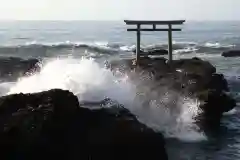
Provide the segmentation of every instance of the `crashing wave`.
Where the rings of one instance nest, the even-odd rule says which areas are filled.
[[[202,132],[198,130],[197,126],[193,123],[195,122],[194,117],[200,113],[197,101],[191,99],[186,97],[183,97],[179,94],[169,91],[166,93],[156,97],[154,93],[147,96],[150,101],[146,107],[146,103],[142,103],[143,99],[138,97],[138,91],[133,81],[129,80],[128,75],[117,73],[113,74],[112,71],[105,68],[92,59],[81,59],[63,58],[49,61],[42,65],[41,71],[30,76],[21,78],[18,82],[9,86],[9,91],[5,94],[20,93],[32,93],[49,90],[55,88],[69,90],[77,96],[80,102],[85,101],[92,102],[101,101],[105,99],[110,99],[123,105],[136,115],[139,120],[156,131],[164,132],[166,137],[177,138],[186,141],[194,141],[205,140],[206,138]],[[169,107],[174,104],[176,106]]]

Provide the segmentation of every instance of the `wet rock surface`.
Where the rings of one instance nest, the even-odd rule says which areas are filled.
[[[138,158],[151,159],[159,159],[163,160],[167,159],[164,139],[160,133],[156,133],[142,124],[126,109],[120,106],[109,108],[101,108],[92,110],[79,105],[78,99],[70,92],[57,89],[44,92],[32,94],[18,94],[5,96],[0,98],[0,136],[1,156],[4,159],[42,159],[50,157],[65,159],[124,159],[129,158],[134,159]]]
[[[200,102],[199,108],[203,111],[201,115],[199,115],[198,120],[205,126],[219,125],[223,113],[229,111],[236,106],[236,101],[225,92],[229,92],[228,84],[226,80],[222,74],[216,73],[216,68],[211,64],[198,58],[186,59],[175,60],[168,64],[166,58],[153,58],[145,57],[140,59],[139,64],[136,68],[134,60],[125,60],[111,63],[110,67],[114,70],[117,68],[124,68],[120,70],[128,73],[133,81],[141,91],[141,88],[145,88],[143,92],[148,92],[144,95],[147,95],[156,92],[160,95],[164,92],[168,93],[169,91],[173,91],[184,97],[197,98]],[[161,97],[155,96],[156,99]],[[134,72],[132,71],[134,68]]]
[[[27,75],[29,73],[36,71],[40,70],[39,69],[38,63],[41,62],[37,59],[24,59],[13,57],[0,57],[0,73],[1,81],[11,81],[15,80],[20,77]]]
[[[229,50],[231,51],[226,51],[222,53],[222,56],[225,57],[240,57],[240,50]]]
[[[164,49],[149,49],[145,50],[141,49],[140,52],[141,55],[139,56],[143,57],[147,57],[149,55],[154,56],[163,55],[167,55],[168,54],[168,50]],[[133,50],[133,53],[136,53],[136,50]]]

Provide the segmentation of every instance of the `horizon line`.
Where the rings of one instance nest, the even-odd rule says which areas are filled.
[[[9,22],[26,21],[44,21],[49,22],[47,21],[55,22],[53,21],[60,22],[72,22],[77,21],[75,22],[80,21],[91,21],[108,22],[118,22],[126,20],[130,20],[128,19],[124,19],[108,20],[101,19],[103,20],[86,19],[68,19],[70,20],[64,19],[0,19],[0,22]],[[240,19],[238,20],[217,20],[219,19],[205,20],[185,19],[187,23],[188,22],[221,22],[225,21],[230,22],[228,21],[234,22],[236,22],[240,21]],[[159,20],[157,21],[164,20],[162,21],[169,20],[180,20],[178,19],[144,19],[147,20],[151,21],[155,20]],[[131,20],[143,20],[141,19],[129,19]]]

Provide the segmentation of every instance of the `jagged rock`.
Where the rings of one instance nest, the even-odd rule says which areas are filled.
[[[162,49],[155,49],[145,50],[141,49],[140,52],[140,56],[144,57],[148,57],[150,55],[151,56],[166,55],[168,54],[168,50]],[[134,52],[135,53],[136,53],[136,49],[132,51]]]
[[[200,106],[203,111],[204,109],[204,111],[198,118],[198,123],[205,128],[209,129],[209,128],[218,126],[220,123],[221,118],[223,113],[226,112],[230,111],[232,109],[236,106],[236,101],[225,93],[217,91],[218,90],[207,90],[205,91],[199,92],[198,91],[197,96],[202,102],[202,103]]]
[[[129,111],[119,106],[108,108],[104,108],[92,110],[85,108],[79,107],[79,103],[77,97],[70,92],[56,89],[40,93],[30,94],[18,94],[6,96],[0,98],[0,136],[1,158],[4,159],[44,159],[47,157],[53,157],[57,159],[130,159],[143,158],[166,160],[167,157],[164,146],[164,140],[161,134],[155,132],[139,122]],[[101,101],[100,103],[105,103],[105,101]]]
[[[207,76],[212,74],[216,72],[216,68],[210,64],[210,63],[206,61],[202,61],[201,59],[194,57],[196,58],[188,59],[183,59],[172,61],[174,62],[170,65],[175,69],[181,70],[184,74],[192,75],[190,74],[193,74],[203,76]]]
[[[229,111],[234,108],[236,104],[235,100],[226,94],[225,92],[229,90],[227,81],[222,74],[216,74],[216,68],[208,62],[202,60],[198,58],[186,59],[174,60],[171,64],[166,62],[166,59],[162,58],[156,58],[142,57],[139,62],[139,66],[135,68],[134,76],[129,76],[130,78],[132,77],[134,83],[137,79],[139,91],[146,86],[148,86],[148,89],[142,89],[147,92],[146,95],[157,92],[165,92],[173,91],[178,92],[180,95],[198,99],[201,101],[201,105],[199,107],[203,110],[203,114],[199,116],[200,121],[210,125],[213,124],[219,124],[221,118],[223,113]],[[139,83],[139,79],[141,79],[142,83]],[[132,68],[131,64],[129,68]]]
[[[149,54],[154,55],[167,55],[168,54],[168,50],[162,49],[155,49],[147,52],[149,52]]]
[[[158,55],[167,55],[168,54],[168,50],[162,49],[152,49],[154,50],[149,50],[144,53],[142,53],[142,55],[146,55],[145,54],[153,56]]]
[[[222,56],[225,57],[239,57],[240,55],[240,50],[229,50],[231,51],[226,51],[222,53]]]
[[[40,66],[36,65],[40,62],[39,61],[38,59],[29,59],[25,60],[20,58],[12,57],[1,57],[0,60],[0,75],[1,81],[7,80],[6,81],[16,80],[16,79],[25,75],[29,72],[33,72],[38,70]]]

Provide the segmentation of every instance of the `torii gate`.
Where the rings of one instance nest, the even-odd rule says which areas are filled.
[[[179,29],[172,28],[173,25],[181,25],[186,21],[184,20],[163,21],[148,21],[130,20],[125,20],[123,21],[127,24],[125,25],[136,25],[137,28],[129,29],[126,30],[129,31],[133,31],[137,32],[137,36],[136,51],[136,64],[138,64],[138,61],[140,57],[140,47],[141,35],[141,31],[167,31],[168,33],[168,50],[169,62],[173,61],[172,60],[172,31],[181,31],[181,29],[177,28]],[[165,29],[156,28],[156,25],[167,25],[168,27],[169,28]],[[152,25],[152,28],[141,28],[141,25]]]

